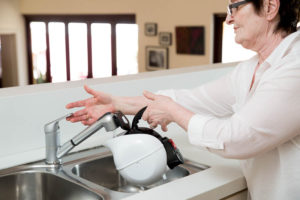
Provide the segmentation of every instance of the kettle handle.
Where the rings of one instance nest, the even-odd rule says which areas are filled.
[[[115,123],[123,129],[128,131],[132,128],[130,128],[130,124],[128,119],[126,117],[122,112],[119,111],[115,113],[114,114]]]
[[[140,110],[137,113],[134,117],[132,124],[132,129],[126,133],[124,134],[139,134],[137,133],[144,134],[148,134],[153,136],[160,140],[160,141],[163,145],[166,151],[167,155],[167,164],[170,169],[172,169],[178,165],[181,164],[185,163],[184,162],[183,158],[178,148],[177,148],[172,140],[166,137],[163,137],[155,131],[149,128],[145,128],[143,127],[139,128],[138,125],[138,123],[142,116],[144,112],[147,108],[147,107],[148,106],[144,107]]]
[[[141,119],[144,112],[147,108],[147,106],[143,107],[141,110],[140,109],[134,117],[132,124],[132,129],[138,129],[138,124],[140,119]]]

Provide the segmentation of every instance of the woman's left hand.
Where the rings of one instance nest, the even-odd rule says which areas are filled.
[[[188,110],[180,105],[174,101],[169,97],[161,95],[157,95],[148,91],[144,91],[143,95],[148,99],[151,101],[147,104],[147,108],[144,113],[142,117],[142,119],[148,122],[151,128],[156,128],[158,124],[159,125],[160,125],[162,130],[166,132],[168,129],[167,130],[167,125],[172,122],[176,123],[186,131],[187,131],[189,121],[194,114],[194,113]]]
[[[144,91],[143,95],[148,99],[152,101],[147,105],[147,108],[144,113],[142,117],[142,119],[148,122],[151,128],[155,128],[158,126],[156,125],[161,125],[161,129],[164,131],[167,131],[167,125],[172,122],[174,121],[172,114],[172,110],[174,107],[176,103],[170,98],[166,96],[161,95],[157,95],[148,91]]]

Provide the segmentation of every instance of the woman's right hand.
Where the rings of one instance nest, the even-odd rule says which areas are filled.
[[[68,117],[67,120],[73,122],[80,122],[85,125],[90,125],[94,123],[96,121],[103,115],[108,112],[115,112],[115,107],[113,104],[113,97],[110,95],[102,92],[96,91],[92,89],[85,85],[84,87],[85,91],[93,96],[87,99],[74,102],[67,104],[66,107],[68,109],[80,107],[84,107],[81,110],[74,112],[72,116]]]

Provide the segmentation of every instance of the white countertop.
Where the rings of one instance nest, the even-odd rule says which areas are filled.
[[[246,182],[239,166],[239,160],[224,159],[205,150],[200,149],[190,145],[180,149],[185,159],[187,159],[202,164],[210,166],[210,168],[177,180],[171,182],[140,193],[126,198],[126,200],[146,200],[153,199],[157,200],[161,199],[163,200],[170,199],[174,200],[193,199],[220,199],[245,189],[246,187]]]

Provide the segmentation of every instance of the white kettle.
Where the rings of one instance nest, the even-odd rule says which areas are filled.
[[[167,165],[167,156],[166,151],[162,143],[156,138],[150,135],[144,134],[131,134],[127,135],[124,135],[110,139],[104,144],[107,147],[112,151],[113,155],[114,162],[117,169],[123,178],[134,185],[145,186],[149,185],[160,180],[168,168]]]

